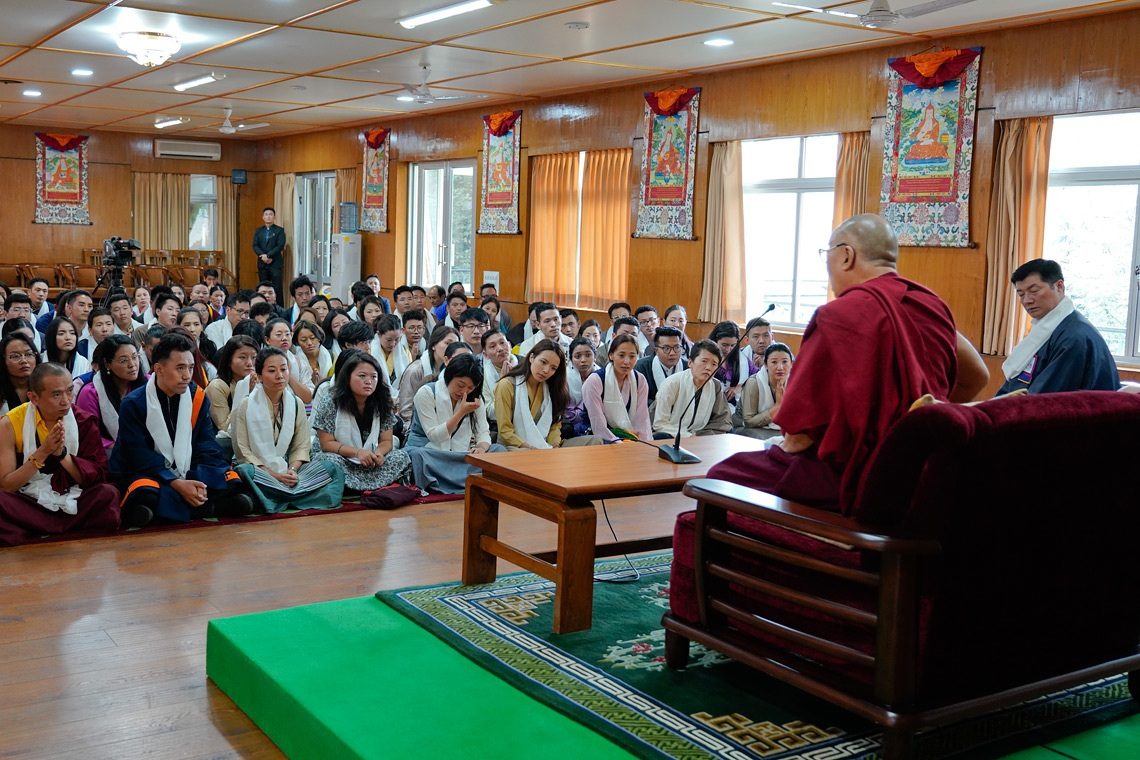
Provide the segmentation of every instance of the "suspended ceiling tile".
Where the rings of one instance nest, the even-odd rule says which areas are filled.
[[[13,102],[0,100],[0,123],[5,120],[14,118],[31,111],[39,107],[37,104],[25,102]]]
[[[53,51],[33,49],[0,68],[0,78],[17,79],[33,78],[38,80],[83,85],[104,85],[135,74],[139,69],[137,64],[125,57]],[[91,70],[93,75],[85,77],[76,77],[70,72],[77,68]]]
[[[510,55],[459,48],[443,45],[435,45],[401,53],[367,63],[331,70],[325,75],[389,83],[408,83],[417,84],[422,81],[421,64],[428,63],[431,67],[429,83],[458,77],[475,75],[536,62],[537,58]]]
[[[286,74],[185,63],[165,66],[133,79],[124,86],[134,89],[169,93],[175,91],[172,86],[178,83],[186,82],[210,73],[221,74],[225,77],[219,81],[198,86],[185,91],[186,94],[199,97],[220,95],[261,85],[290,76]]]
[[[456,99],[439,100],[430,104],[421,104],[414,102],[397,101],[396,97],[407,93],[403,88],[386,93],[339,103],[338,106],[377,109],[406,113],[432,110],[438,108],[459,105],[476,104],[491,97],[486,94],[465,92],[438,86],[432,86],[430,91],[437,96],[454,96]]]
[[[208,118],[220,123],[223,117],[223,109],[227,107],[231,108],[233,119],[247,119],[256,120],[263,114],[272,112],[288,106],[265,102],[245,101],[235,98],[226,97],[210,99],[186,106],[181,107],[172,115],[186,116],[197,119],[202,118]]]
[[[746,23],[755,20],[754,14],[669,0],[622,0],[524,23],[520,25],[462,37],[453,41],[458,44],[501,51],[560,57],[568,57],[730,25]],[[565,26],[573,21],[589,23],[589,29],[575,31]]]
[[[453,80],[447,83],[458,88],[480,90],[491,93],[541,96],[549,91],[650,77],[661,73],[661,70],[655,70],[590,64],[576,61],[546,63],[498,73]]]
[[[170,108],[198,100],[202,96],[189,93],[162,93],[116,88],[107,88],[83,95],[69,102],[68,105],[117,108],[146,111],[162,108]]]
[[[94,87],[86,86],[48,82],[42,82],[29,79],[25,79],[21,84],[0,84],[0,100],[37,103],[41,105],[55,103],[62,100],[94,91]],[[23,96],[22,92],[27,89],[39,90],[43,95],[34,98]]]
[[[47,126],[60,125],[84,128],[99,125],[135,115],[136,112],[111,109],[95,108],[84,108],[65,106],[53,106],[25,115],[13,121],[17,123],[31,123]]]
[[[1104,4],[1093,0],[1004,0],[997,2],[990,0],[976,0],[960,6],[910,19],[903,19],[888,28],[896,31],[921,32],[989,22],[1065,9]],[[920,4],[918,0],[893,0],[890,5],[895,12]],[[866,8],[861,4],[857,3],[842,9],[862,12]]]
[[[363,36],[301,29],[282,28],[195,59],[195,63],[221,65],[301,73],[343,65],[353,61],[377,56],[409,47],[409,43]]]
[[[367,33],[421,41],[437,41],[503,24],[535,17],[545,13],[556,12],[584,4],[591,0],[514,0],[498,3],[484,9],[417,27],[409,30],[397,24],[397,20],[435,9],[449,4],[449,0],[389,0],[385,2],[357,2],[301,22],[299,26],[345,31],[366,31]]]
[[[315,77],[301,77],[287,82],[255,88],[239,93],[242,98],[255,100],[276,102],[284,104],[320,104],[374,94],[389,87],[373,83]]]
[[[696,69],[729,64],[734,62],[794,53],[832,46],[880,40],[889,36],[873,30],[825,25],[790,19],[777,19],[757,23],[725,32],[709,33],[597,55],[586,56],[585,60],[622,64],[647,66],[655,62],[668,61],[678,69]],[[733,45],[722,47],[710,47],[703,42],[714,37],[733,40]]]
[[[33,2],[5,2],[3,9],[3,21],[0,25],[0,43],[23,45],[32,45],[50,31],[75,20],[90,12],[95,6],[64,0],[37,0]]]
[[[268,24],[280,24],[336,4],[338,0],[128,0],[123,4],[133,7],[218,17]]]
[[[122,55],[123,51],[118,46],[118,34],[130,31],[146,31],[163,32],[177,37],[181,43],[181,50],[173,57],[176,61],[211,47],[265,29],[264,25],[142,10],[119,6],[105,10],[45,42],[44,48],[110,53]]]
[[[377,118],[383,115],[382,112],[370,109],[352,108],[315,107],[279,113],[272,118],[281,123],[326,126]]]

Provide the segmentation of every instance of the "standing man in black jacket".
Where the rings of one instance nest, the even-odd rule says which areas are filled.
[[[257,268],[259,280],[273,282],[277,293],[282,293],[283,272],[284,264],[284,248],[286,244],[286,237],[284,228],[275,224],[275,209],[268,207],[263,210],[263,227],[259,228],[253,238],[253,249],[257,257]]]

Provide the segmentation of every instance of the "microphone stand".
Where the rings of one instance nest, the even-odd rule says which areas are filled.
[[[684,427],[683,419],[690,406],[694,409],[689,423],[694,422],[697,411],[695,402],[699,399],[707,383],[712,380],[728,358],[739,351],[740,346],[747,334],[746,331],[742,331],[733,349],[722,357],[714,371],[696,390],[693,396],[679,416],[678,429],[672,445],[664,444],[658,447],[659,457],[674,464],[687,464],[698,463],[702,461],[698,456],[682,448],[680,444],[682,431]],[[762,313],[761,318],[776,308],[774,302]]]

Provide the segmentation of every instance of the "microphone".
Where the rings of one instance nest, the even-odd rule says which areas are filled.
[[[717,366],[707,379],[697,388],[695,393],[681,413],[679,417],[678,429],[672,445],[663,444],[658,447],[659,457],[675,464],[683,464],[698,463],[702,460],[696,455],[680,447],[681,433],[684,428],[683,419],[690,406],[694,408],[690,423],[695,420],[696,412],[695,402],[699,399],[705,385],[714,378],[730,355],[736,354],[748,331],[742,331],[733,349],[729,352],[722,356]],[[777,305],[770,303],[767,308],[760,316],[762,317],[775,310]]]

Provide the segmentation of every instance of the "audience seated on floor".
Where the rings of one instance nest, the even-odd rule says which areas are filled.
[[[130,336],[133,332],[138,323],[133,318],[130,299],[125,292],[119,291],[111,294],[107,300],[107,306],[112,318],[114,334]]]
[[[265,345],[276,347],[286,354],[290,372],[289,377],[290,388],[301,399],[304,404],[311,404],[315,385],[313,382],[312,373],[308,371],[302,372],[299,359],[293,351],[293,334],[292,327],[285,318],[276,318],[268,322],[265,327]]]
[[[539,301],[529,303],[527,313],[527,318],[512,326],[507,332],[507,336],[512,345],[517,347],[533,337],[539,331],[538,322],[538,316],[535,309],[546,302]]]
[[[205,334],[215,346],[221,348],[232,337],[234,328],[242,320],[250,317],[250,292],[242,290],[232,295],[227,299],[224,316],[211,322],[205,329]]]
[[[582,385],[583,400],[590,423],[591,433],[606,443],[615,443],[625,440],[651,440],[651,427],[648,406],[648,382],[634,368],[639,357],[636,338],[631,333],[615,335],[609,345],[607,365],[590,376]]]
[[[182,329],[194,340],[196,353],[196,362],[194,382],[204,388],[217,374],[216,367],[214,363],[217,359],[218,347],[208,338],[204,334],[205,324],[199,311],[190,306],[179,311],[176,326]]]
[[[1001,367],[1005,380],[997,395],[1023,389],[1032,394],[1081,390],[1117,390],[1120,385],[1119,374],[1112,354],[1100,332],[1080,313],[1066,293],[1062,269],[1057,262],[1046,259],[1036,259],[1020,266],[1010,277],[1019,301],[1032,320],[1031,332],[1014,347]]]
[[[602,343],[607,343],[613,338],[617,331],[617,323],[619,319],[633,316],[633,311],[631,305],[625,302],[616,302],[609,305],[607,312],[610,321],[610,325],[603,334],[602,339]]]
[[[315,322],[303,319],[294,324],[292,339],[293,344],[292,351],[296,358],[300,372],[309,379],[305,384],[315,389],[321,382],[331,376],[333,369],[333,355],[324,345],[324,332]]]
[[[559,308],[560,322],[560,329],[563,335],[571,341],[578,336],[581,321],[578,312],[573,309],[567,308]]]
[[[350,490],[361,491],[384,487],[398,481],[406,482],[410,475],[409,455],[403,450],[394,448],[393,429],[397,420],[389,387],[383,379],[381,366],[368,352],[349,349],[338,361],[338,368],[330,392],[321,394],[313,409],[312,424],[318,436],[320,450],[313,462],[327,462],[344,473],[344,486]]]
[[[312,430],[304,403],[290,388],[289,365],[285,351],[266,345],[257,355],[255,370],[257,383],[252,392],[235,407],[230,417],[230,433],[236,465],[235,469],[249,488],[259,510],[268,513],[278,512],[288,507],[330,509],[340,505],[345,483],[344,471],[327,458],[310,462]]]
[[[410,353],[400,343],[403,336],[401,319],[397,316],[389,314],[377,318],[373,324],[375,333],[370,343],[370,353],[378,361],[384,372],[385,380],[393,391],[393,396],[398,391],[400,378],[412,361]]]
[[[918,399],[928,393],[939,399],[964,400],[972,397],[985,383],[987,373],[978,355],[957,332],[949,308],[935,293],[897,274],[898,244],[894,233],[883,217],[866,213],[846,220],[831,235],[825,259],[831,287],[838,297],[818,309],[805,331],[801,351],[775,421],[785,433],[780,444],[762,451],[737,454],[709,469],[709,477],[739,483],[807,504],[832,507],[851,503],[865,463],[884,433]]]
[[[637,321],[633,316],[623,316],[617,318],[612,327],[614,336],[625,334],[635,338],[635,343],[638,335],[640,335],[639,328]],[[613,340],[612,336],[608,341],[601,346],[599,352],[599,357],[603,363],[608,362],[610,353],[609,349]],[[642,358],[640,345],[639,343],[638,354],[638,359]]]
[[[547,339],[558,344],[564,352],[568,351],[571,338],[561,332],[561,316],[557,307],[551,303],[541,303],[535,305],[534,309],[538,322],[538,331],[522,342],[518,347],[516,353],[521,356],[526,355],[540,340]]]
[[[686,333],[687,325],[687,312],[684,307],[678,304],[674,304],[667,307],[662,318],[662,326],[670,327],[679,331],[682,339],[683,355],[688,356],[691,350],[692,344]]]
[[[500,379],[494,389],[494,413],[498,421],[498,442],[508,449],[544,449],[601,443],[600,439],[593,436],[585,436],[563,439],[562,434],[564,414],[569,402],[566,378],[568,368],[565,356],[557,343],[543,338],[519,362],[518,366]]]
[[[502,332],[490,330],[482,334],[480,339],[482,351],[481,355],[483,374],[482,398],[491,430],[493,439],[497,432],[497,414],[494,402],[495,389],[498,381],[517,365],[517,358],[512,352],[510,343]]]
[[[674,327],[662,326],[655,330],[652,346],[655,352],[638,360],[635,368],[648,382],[648,399],[651,404],[655,401],[659,388],[667,378],[686,369],[688,362],[683,334]]]
[[[715,377],[723,384],[726,399],[735,412],[740,394],[747,379],[757,371],[757,367],[743,353],[739,329],[735,323],[727,321],[716,324],[708,337],[717,344],[725,358]]]
[[[402,315],[403,334],[400,340],[400,344],[407,353],[412,361],[418,361],[427,347],[427,318],[423,310],[418,308],[413,308]]]
[[[89,361],[77,351],[78,335],[74,324],[69,319],[57,317],[49,322],[44,339],[45,349],[43,353],[43,361],[56,363],[62,365],[72,373],[73,379],[89,371]]]
[[[233,453],[229,430],[231,413],[252,391],[257,381],[254,371],[257,355],[260,349],[259,344],[248,336],[235,335],[223,347],[220,353],[218,375],[206,388],[206,396],[210,403],[210,415],[217,431],[216,438],[227,462]]]
[[[708,339],[697,342],[692,348],[687,369],[670,376],[661,384],[653,408],[653,438],[675,438],[679,429],[682,438],[731,432],[732,426],[732,413],[719,382],[713,376],[721,359],[720,348]],[[697,400],[690,406],[695,396]]]
[[[741,349],[741,353],[754,365],[758,365],[762,362],[765,350],[774,340],[770,323],[762,317],[757,317],[748,321],[745,327],[745,344]]]
[[[478,356],[481,352],[481,338],[490,328],[490,319],[486,312],[479,308],[468,308],[459,316],[459,331],[461,340],[472,347],[472,352]]]
[[[129,393],[120,404],[120,431],[110,458],[110,475],[124,492],[123,520],[126,525],[139,526],[147,524],[155,517],[176,522],[185,522],[196,518],[226,515],[248,515],[253,509],[252,501],[215,440],[216,430],[210,415],[205,390],[192,384],[194,369],[194,344],[188,336],[171,331],[161,338],[152,355],[153,373],[144,386]]]
[[[461,316],[469,307],[465,293],[461,290],[449,292],[445,300],[446,310],[440,323],[458,330],[461,323]]]
[[[119,527],[119,492],[107,482],[107,461],[96,421],[89,415],[72,409],[71,373],[59,364],[47,363],[36,367],[29,377],[28,402],[16,406],[0,419],[0,545],[16,545],[43,534],[57,534],[75,530],[114,532]]]
[[[641,305],[635,312],[634,316],[638,323],[639,330],[637,336],[639,348],[644,356],[652,356],[651,345],[656,330],[660,325],[660,319],[656,308],[651,305]]]
[[[600,323],[596,320],[590,319],[581,323],[579,328],[578,337],[582,337],[588,340],[595,352],[602,346],[602,333]]]
[[[451,344],[459,342],[460,338],[456,329],[440,324],[434,328],[427,342],[427,348],[418,361],[409,366],[402,376],[398,394],[398,413],[406,425],[411,425],[414,398],[420,387],[430,380],[435,378],[444,366],[445,352]]]
[[[77,346],[77,351],[90,361],[97,346],[108,336],[115,332],[115,326],[110,310],[101,306],[92,309],[88,315],[87,324],[88,337],[80,341]]]
[[[75,407],[94,418],[97,422],[103,445],[108,455],[118,436],[119,424],[119,406],[123,397],[145,384],[147,378],[141,373],[140,350],[126,335],[111,335],[97,347],[93,358],[99,369],[80,390],[76,397]]]
[[[779,435],[779,428],[773,421],[780,408],[795,358],[790,347],[782,343],[770,343],[761,355],[763,364],[757,373],[750,377],[743,388],[738,414],[734,419],[734,433],[760,439],[768,439]]]

